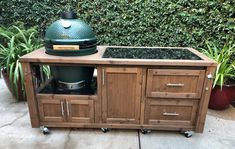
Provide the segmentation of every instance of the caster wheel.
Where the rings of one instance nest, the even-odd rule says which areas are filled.
[[[186,131],[185,133],[184,131],[184,135],[187,139],[188,138],[192,137],[193,133],[193,131]]]
[[[43,134],[45,135],[50,134],[50,132],[48,128],[44,126],[41,126],[40,128]]]
[[[144,134],[152,133],[151,132],[151,130],[147,129],[141,129],[141,133]]]
[[[110,130],[107,128],[101,128],[101,131],[104,133],[106,133]]]

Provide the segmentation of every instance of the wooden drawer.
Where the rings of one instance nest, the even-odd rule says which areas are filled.
[[[148,69],[147,80],[146,96],[149,97],[171,98],[200,98],[203,86],[204,77],[205,73],[205,70],[187,70],[167,69]]]
[[[146,105],[147,107],[145,113],[145,123],[152,125],[177,125],[181,126],[182,125],[193,126],[195,125],[195,121],[197,110],[199,100],[182,100],[168,99],[170,100],[162,99],[156,100],[152,99],[148,99],[148,104]]]

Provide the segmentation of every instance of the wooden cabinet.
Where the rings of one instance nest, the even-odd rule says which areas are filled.
[[[142,69],[138,68],[132,68],[124,67],[122,68],[118,67],[106,67],[102,69],[103,76],[102,79],[102,117],[104,122],[107,123],[133,124],[138,124],[140,119],[140,105],[141,97],[142,75]]]
[[[42,95],[38,95],[39,112],[41,121],[46,122],[60,122],[89,123],[93,123],[94,121],[94,108],[93,104],[95,97],[83,96],[64,96]]]
[[[201,96],[202,91],[205,72],[205,70],[194,70],[174,69],[148,69],[147,80],[147,86],[146,93],[147,97],[151,97],[170,98],[200,98]]]
[[[21,60],[25,80],[25,84],[31,123],[32,127],[36,128],[43,125],[49,127],[64,127],[87,128],[118,128],[168,130],[194,130],[197,132],[203,132],[213,80],[213,76],[216,69],[216,63],[197,51],[191,48],[181,48],[183,53],[186,51],[196,56],[201,60],[185,59],[134,59],[104,58],[102,57],[107,47],[105,46],[97,46],[97,53],[89,55],[69,57],[48,55],[43,48],[35,51],[22,57]],[[47,89],[48,85],[45,80],[34,72],[37,67],[42,65],[73,66],[85,66],[97,68],[97,85],[95,85],[96,91],[91,93],[83,93],[86,95],[78,95],[74,92],[70,93],[61,93],[51,91],[45,92],[39,92],[40,89]],[[156,50],[172,49],[172,50],[180,48],[167,47],[162,48],[156,47]],[[132,49],[137,47],[128,47]]]

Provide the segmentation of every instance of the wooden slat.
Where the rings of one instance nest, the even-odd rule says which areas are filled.
[[[40,94],[42,93],[35,95],[38,97],[36,98],[47,99],[59,98],[62,99],[73,99],[88,100],[97,100],[97,95],[74,95],[58,94]]]
[[[147,70],[148,69],[144,68],[142,70],[142,88],[140,89],[142,89],[141,93],[142,91],[141,98],[141,102],[140,117],[140,124],[144,124],[145,118],[145,106],[146,102],[145,97],[146,86],[147,80]]]
[[[94,104],[95,118],[95,123],[101,123],[102,121],[102,113],[101,109],[102,103],[102,69],[101,67],[97,67],[97,98],[98,99],[94,100]]]
[[[45,53],[45,49],[43,48],[36,50],[22,57],[21,57],[20,61],[23,62],[36,62],[47,63],[72,64],[90,64],[95,65],[93,64],[100,65],[102,64],[107,65],[132,65],[138,66],[142,65],[147,66],[151,65],[154,66],[216,66],[216,65],[215,61],[209,59],[204,56],[202,57],[197,51],[195,54],[204,59],[202,60],[185,60],[155,59],[126,59],[102,58],[102,56],[105,50],[108,46],[98,46],[97,48],[98,52],[94,54],[85,56],[70,57],[62,56],[57,56],[49,55]],[[175,47],[143,47],[146,48],[173,48]],[[186,49],[191,50],[190,48],[186,48]],[[123,46],[119,46],[117,47],[121,47]],[[138,47],[136,48],[140,48],[142,47]],[[177,49],[181,48],[179,47],[180,48],[176,48]]]
[[[40,123],[39,122],[39,116],[38,107],[35,95],[35,91],[33,83],[33,79],[31,70],[31,66],[30,63],[22,63],[21,62],[24,75],[24,80],[25,86],[27,97],[29,111],[31,123],[31,126],[34,128],[39,127]]]
[[[123,68],[117,67],[107,67],[106,69],[106,73],[137,73],[138,71],[138,69],[136,68],[132,68],[124,67],[126,68],[121,67]]]
[[[207,79],[209,78],[205,77],[203,89],[202,93],[202,97],[200,101],[199,106],[197,117],[196,128],[196,132],[201,133],[203,132],[205,123],[206,115],[208,108],[209,101],[211,93],[212,86],[213,80],[211,79]],[[216,69],[216,67],[207,67],[206,74],[206,76],[210,74],[212,74],[213,77]]]
[[[167,130],[176,131],[189,130],[193,130],[196,128],[193,126],[183,126],[183,125],[179,127],[180,126],[176,126],[170,125],[172,126],[160,125],[146,125],[128,124],[116,124],[98,123],[89,123],[91,124],[85,123],[57,123],[43,122],[40,124],[50,127],[67,127],[84,128],[111,128],[128,129],[141,129],[146,128],[144,129],[161,130]]]
[[[182,76],[188,76],[186,75],[193,76],[198,76],[198,75],[202,73],[200,72],[204,72],[203,70],[199,71],[201,70],[180,70],[176,69],[178,70],[174,69],[148,69],[149,72],[152,72],[153,75],[163,75],[163,76],[167,75],[171,76],[171,75],[175,76],[173,75]]]

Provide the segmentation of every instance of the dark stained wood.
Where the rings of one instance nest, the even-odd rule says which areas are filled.
[[[204,79],[205,71],[203,70],[190,70],[170,69],[148,69],[147,89],[146,90],[147,97],[151,97],[170,98],[200,98]]]
[[[30,63],[21,63],[24,75],[25,90],[27,95],[27,99],[29,111],[31,123],[31,126],[34,128],[39,127],[40,124],[38,123],[40,122],[39,117],[38,107],[37,102],[35,96],[35,91],[33,82],[32,71]]]
[[[137,68],[114,67],[108,67],[104,69],[103,70],[103,79],[102,84],[103,84],[102,88],[103,92],[102,99],[103,105],[102,110],[103,108],[103,118],[104,122],[109,123],[119,123],[124,124],[124,123],[128,124],[130,123],[135,124],[139,123],[140,111],[141,88],[142,78],[142,70]]]

